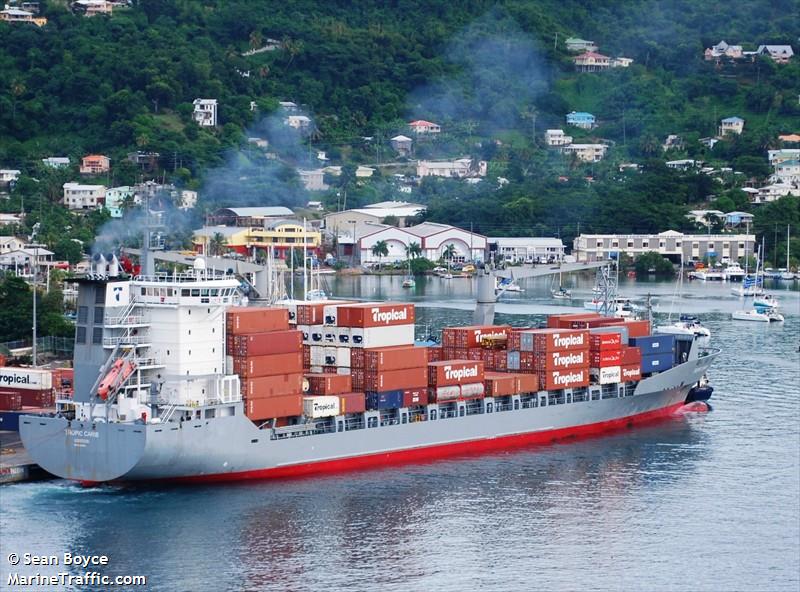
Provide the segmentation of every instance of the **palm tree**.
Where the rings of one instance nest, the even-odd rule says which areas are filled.
[[[211,238],[208,244],[209,255],[210,254],[214,256],[219,256],[223,251],[227,244],[227,240],[225,236],[221,233],[217,232]]]
[[[443,258],[448,261],[448,265],[451,262],[456,253],[456,248],[454,244],[450,243],[445,248],[443,252]]]
[[[372,248],[371,251],[373,255],[378,257],[379,261],[379,268],[381,267],[381,263],[382,257],[386,256],[389,254],[387,241],[381,240],[375,243]]]
[[[411,259],[415,259],[421,256],[422,252],[421,245],[417,242],[411,242],[406,248],[406,253],[407,257]]]

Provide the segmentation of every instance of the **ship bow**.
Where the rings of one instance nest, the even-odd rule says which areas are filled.
[[[96,422],[70,421],[57,417],[22,416],[20,420],[20,433],[24,446],[34,462],[49,472],[59,477],[86,482],[104,482],[120,478],[130,471],[139,461],[144,453],[146,434],[145,425]]]

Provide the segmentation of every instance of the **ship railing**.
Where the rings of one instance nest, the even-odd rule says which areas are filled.
[[[162,412],[159,417],[162,423],[166,423],[169,422],[172,416],[175,412],[178,406],[179,405],[172,404],[167,407]]]
[[[109,316],[105,317],[104,322],[105,325],[116,325],[120,326],[131,325],[140,325],[144,324],[144,317],[139,315],[129,315],[125,316]]]
[[[114,347],[118,345],[122,346],[129,345],[139,345],[147,342],[145,336],[135,335],[118,335],[120,336],[104,337],[103,340],[103,347]]]

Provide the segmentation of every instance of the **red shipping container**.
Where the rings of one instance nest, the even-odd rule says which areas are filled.
[[[559,370],[540,372],[538,376],[539,388],[543,390],[559,390],[567,388],[575,388],[588,387],[590,378],[589,370],[585,368],[579,369]]]
[[[236,335],[233,339],[233,347],[227,354],[235,356],[260,356],[287,353],[301,352],[302,342],[302,332],[295,330],[289,330],[249,335]]]
[[[584,368],[590,365],[589,350],[584,349],[576,351],[560,351],[538,354],[534,356],[534,366],[537,371],[550,371],[560,369]]]
[[[365,362],[365,350],[362,348],[358,348],[354,347],[350,349],[350,368],[364,368]]]
[[[621,333],[592,333],[589,338],[591,351],[596,351],[619,350],[622,344]]]
[[[492,351],[490,350],[485,350],[481,348],[468,348],[467,359],[472,360],[484,360],[483,351]]]
[[[628,336],[629,338],[650,336],[650,320],[629,320],[624,323],[624,325],[628,330]]]
[[[364,368],[351,368],[351,379],[352,387],[354,391],[364,391],[365,373]]]
[[[329,302],[317,302],[297,305],[296,325],[322,325],[324,321],[324,308]]]
[[[534,335],[534,351],[540,353],[564,350],[578,350],[588,348],[589,340],[589,330],[558,329],[540,329],[531,331]]]
[[[517,393],[528,393],[537,392],[539,389],[539,383],[538,374],[533,373],[529,374],[522,373],[524,374],[517,374]]]
[[[6,365],[6,357],[2,354],[0,354],[0,367],[2,367]]]
[[[252,420],[262,420],[303,415],[303,394],[289,394],[267,398],[247,398],[245,401],[245,412],[247,417]]]
[[[351,392],[339,394],[340,406],[339,408],[342,415],[356,413],[363,413],[366,409],[365,392]]]
[[[571,323],[576,320],[594,318],[601,316],[596,313],[584,312],[582,313],[574,313],[549,315],[547,319],[547,328],[571,328]]]
[[[226,310],[226,329],[229,334],[241,335],[275,331],[289,330],[289,322],[288,309],[275,307],[233,307]]]
[[[425,365],[420,367],[378,372],[373,372],[365,368],[364,381],[364,390],[368,392],[381,392],[393,390],[402,390],[419,388],[427,385],[426,369]]]
[[[301,373],[244,379],[241,381],[242,395],[249,399],[253,399],[266,398],[294,394],[302,392],[303,378]]]
[[[489,397],[502,396],[517,394],[518,382],[518,375],[514,374],[506,373],[486,372],[484,381],[485,387],[485,396]]]
[[[19,410],[22,406],[22,398],[20,394],[16,393],[4,392],[0,392],[0,410],[12,410],[10,411]]]
[[[587,328],[594,328],[613,325],[620,325],[625,322],[623,318],[615,317],[604,317],[595,320],[591,320],[587,322]]]
[[[499,350],[494,352],[493,359],[494,357],[494,366],[496,370],[503,371],[507,370],[507,363],[508,351]]]
[[[477,326],[455,327],[445,328],[442,332],[442,341],[444,346],[470,348],[499,345],[506,342],[511,331],[511,327],[507,325],[475,325]]]
[[[459,359],[428,363],[428,385],[438,387],[483,382],[484,380],[484,365],[482,361],[474,361]]]
[[[299,352],[279,354],[267,356],[233,357],[233,364],[234,372],[242,378],[251,378],[293,373],[302,373],[303,367],[303,354]]]
[[[641,380],[641,368],[639,364],[632,365],[626,365],[622,366],[621,371],[621,381],[626,382],[635,382]]]
[[[353,304],[339,306],[337,310],[337,325],[343,327],[355,327],[364,328],[392,326],[414,324],[415,318],[415,312],[414,305],[409,303],[389,303]]]
[[[303,345],[302,347],[303,353],[302,351],[303,361],[303,367],[306,368],[310,367],[311,356],[310,352],[311,352],[311,345]]]
[[[595,351],[591,351],[589,357],[590,363],[590,367],[595,368],[601,368],[617,366],[621,365],[622,353],[620,349],[615,350]]]
[[[427,347],[427,362],[440,361],[443,357],[442,347]]]
[[[309,393],[316,395],[334,395],[351,392],[353,391],[351,375],[343,375],[335,374],[335,367],[334,373],[312,374],[307,374],[306,378],[309,384]]]
[[[421,388],[409,389],[404,390],[403,395],[403,406],[406,407],[426,405],[428,402],[428,391],[426,387],[419,387]]]
[[[627,346],[622,348],[621,361],[621,366],[640,365],[642,360],[641,349],[638,347],[631,347]]]
[[[0,393],[6,395],[18,395],[20,398],[20,404],[24,407],[34,407],[49,408],[55,406],[55,392],[52,388],[40,390],[34,390],[10,388],[3,388]]]
[[[364,367],[374,372],[381,371],[397,370],[411,368],[423,367],[427,365],[427,348],[412,346],[401,346],[364,349]],[[351,365],[352,363],[352,353],[351,355]]]

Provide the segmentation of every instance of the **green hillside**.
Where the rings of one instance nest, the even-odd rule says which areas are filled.
[[[685,226],[687,206],[706,203],[723,210],[749,208],[745,194],[738,189],[747,178],[762,183],[767,175],[766,149],[780,146],[777,135],[800,131],[800,56],[782,66],[766,58],[717,65],[703,60],[703,50],[722,39],[754,51],[759,44],[792,44],[799,52],[800,11],[795,0],[764,0],[726,4],[678,0],[666,3],[649,0],[604,3],[563,0],[446,3],[415,0],[344,2],[297,1],[256,3],[239,0],[141,0],[106,17],[86,18],[70,13],[63,2],[41,2],[48,25],[0,24],[0,168],[20,168],[26,177],[1,208],[15,212],[23,205],[44,219],[43,205],[58,201],[60,184],[77,177],[75,169],[57,174],[42,170],[40,158],[101,152],[112,157],[112,173],[101,181],[115,185],[134,183],[142,174],[124,155],[135,150],[159,152],[158,169],[147,175],[201,190],[201,209],[216,204],[302,203],[308,199],[294,169],[319,165],[314,156],[319,149],[346,169],[323,199],[335,205],[336,191],[348,190],[348,205],[401,196],[391,174],[411,171],[414,167],[379,168],[375,180],[355,182],[351,167],[397,160],[387,141],[417,117],[442,124],[442,137],[416,146],[416,157],[474,157],[489,161],[489,178],[476,185],[426,179],[410,197],[428,202],[433,219],[470,225],[485,233],[542,232],[570,237],[580,230],[646,231]],[[612,147],[604,160],[591,166],[547,151],[541,138],[545,128],[562,127],[578,140],[607,140]],[[604,55],[632,57],[632,66],[599,73],[576,73],[563,41],[572,35],[595,41]],[[707,175],[666,170],[663,161],[681,158],[701,159],[711,166],[730,166],[745,174],[719,183]],[[315,122],[308,136],[288,135],[276,107],[285,100],[297,102]],[[745,133],[707,150],[697,139],[715,134],[719,119],[734,115],[746,119]],[[191,121],[192,100],[201,97],[219,100],[219,126],[203,130]],[[572,110],[595,113],[600,126],[590,132],[565,127],[564,115]],[[268,137],[274,160],[245,143],[247,136]],[[665,154],[660,147],[667,134],[680,134],[686,147]],[[618,164],[631,161],[643,166],[640,173],[619,173]],[[799,227],[796,198],[786,210]],[[760,225],[775,216],[762,207]]]

